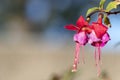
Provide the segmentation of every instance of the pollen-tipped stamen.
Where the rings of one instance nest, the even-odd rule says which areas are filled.
[[[95,64],[97,67],[97,50],[95,46],[95,51],[94,56],[95,60]]]
[[[82,63],[85,64],[85,60],[84,55],[85,57],[84,52],[84,46],[82,46]]]
[[[95,58],[97,71],[97,75],[100,76],[101,70],[100,69],[100,65],[101,55],[99,43],[98,45],[95,49]]]
[[[77,70],[77,66],[79,62],[79,57],[80,45],[77,41],[76,43],[76,46],[75,55],[73,67],[72,72],[78,71]]]

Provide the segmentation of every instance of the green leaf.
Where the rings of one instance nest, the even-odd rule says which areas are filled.
[[[104,4],[106,0],[101,0],[99,5],[100,9],[103,9],[104,5]]]
[[[108,26],[106,27],[111,27],[111,24],[109,19],[105,14],[104,16],[104,24]]]
[[[94,7],[89,9],[88,10],[86,16],[88,16],[92,13],[96,11],[99,11],[99,8],[98,7]]]
[[[106,8],[106,12],[108,12],[112,10],[112,9],[116,9],[117,7],[118,4],[119,6],[118,2],[114,1],[113,1],[109,3]]]

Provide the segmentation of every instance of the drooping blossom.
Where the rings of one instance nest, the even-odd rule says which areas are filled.
[[[102,18],[98,18],[98,21],[97,22],[93,22],[91,26],[92,31],[91,32],[89,36],[89,38],[88,43],[89,43],[93,46],[95,47],[95,55],[94,55],[96,63],[98,73],[98,77],[100,74],[100,67],[101,53],[101,49],[100,51],[101,47],[104,47],[106,43],[110,40],[110,37],[108,33],[107,32],[107,27],[106,26],[102,24]]]
[[[81,15],[80,18],[77,20],[76,25],[70,24],[65,26],[66,29],[76,31],[75,35],[74,35],[73,39],[76,43],[75,54],[74,62],[72,72],[76,71],[77,70],[77,66],[79,62],[79,55],[80,47],[83,47],[87,44],[85,43],[90,43],[91,45],[95,47],[95,55],[94,53],[95,61],[98,73],[98,77],[100,74],[100,69],[101,53],[101,48],[105,46],[106,44],[110,39],[110,37],[107,31],[109,29],[104,25],[102,23],[102,17],[98,17],[98,18],[97,22],[93,22],[90,26],[88,23]],[[84,64],[84,54],[82,54],[82,59]]]
[[[88,41],[87,31],[88,33],[89,31],[88,26],[88,22],[84,20],[85,19],[81,16],[80,16],[76,23],[76,25],[70,24],[65,26],[66,29],[76,31],[75,35],[74,35],[73,39],[76,43],[75,55],[73,67],[72,72],[75,72],[77,69],[77,65],[79,62],[79,55],[80,47],[84,46]],[[84,54],[81,55],[83,55],[82,57],[83,63],[84,61]]]

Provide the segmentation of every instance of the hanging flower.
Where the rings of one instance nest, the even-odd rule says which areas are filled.
[[[76,43],[75,54],[74,62],[72,72],[75,72],[77,70],[77,66],[79,62],[79,55],[80,47],[83,47],[87,44],[85,43],[90,43],[91,45],[95,47],[95,60],[98,73],[98,77],[100,74],[100,68],[101,52],[101,47],[104,47],[106,43],[110,40],[110,37],[108,33],[107,32],[108,28],[104,25],[102,23],[102,17],[98,17],[98,18],[97,22],[93,22],[90,26],[87,21],[86,22],[82,16],[79,16],[81,17],[77,20],[76,25],[70,24],[65,26],[66,29],[76,31],[75,35],[74,35],[73,39]],[[84,64],[84,54],[82,54],[82,60]]]
[[[70,24],[65,26],[66,29],[76,31],[76,33],[73,38],[73,39],[76,43],[76,47],[75,54],[74,62],[72,72],[75,72],[77,69],[77,65],[79,62],[79,55],[80,47],[84,46],[88,41],[87,31],[88,33],[89,31],[88,26],[88,22],[84,20],[84,19],[81,15],[80,18],[77,20],[76,25]],[[84,53],[82,59],[84,63]]]
[[[98,72],[98,77],[100,74],[100,67],[101,53],[101,49],[100,51],[101,47],[104,47],[106,43],[110,40],[110,37],[108,33],[107,32],[107,27],[102,24],[102,18],[98,18],[98,21],[97,22],[93,22],[91,28],[92,30],[89,36],[89,38],[88,43],[89,43],[93,46],[95,46],[95,59]]]

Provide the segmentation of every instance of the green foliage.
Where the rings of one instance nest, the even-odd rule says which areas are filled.
[[[118,2],[114,1],[113,1],[109,3],[106,8],[106,12],[108,12],[112,10],[112,9],[116,9],[118,5]]]
[[[106,27],[111,27],[111,24],[109,19],[108,16],[104,15],[104,24],[108,26]]]
[[[104,2],[105,4],[106,0],[101,0],[99,6],[100,9],[103,9],[104,7]]]
[[[99,11],[99,8],[98,7],[95,7],[88,9],[86,16],[87,16],[96,11]]]

